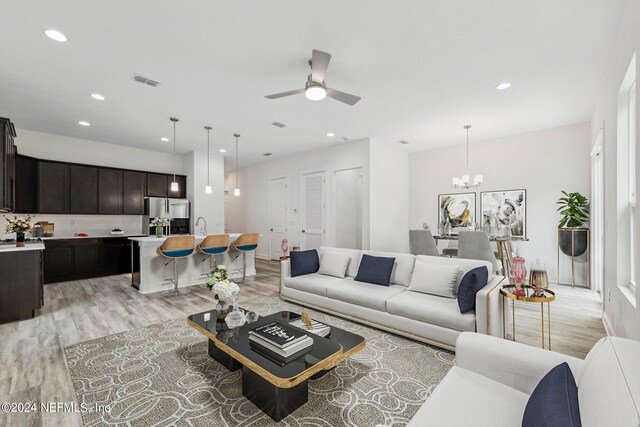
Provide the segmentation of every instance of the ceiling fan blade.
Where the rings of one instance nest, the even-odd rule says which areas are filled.
[[[329,97],[352,106],[362,99],[357,96],[346,93],[332,89],[326,87],[326,95]]]
[[[318,83],[322,83],[324,80],[325,74],[332,56],[328,53],[313,49],[312,54],[311,66],[312,70],[312,81]]]
[[[300,89],[298,89],[286,92],[279,93],[265,96],[265,98],[271,99],[275,99],[279,98],[293,95],[302,93],[306,92],[304,88]]]

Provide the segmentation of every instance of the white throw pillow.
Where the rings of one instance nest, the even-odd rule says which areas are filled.
[[[407,290],[430,294],[450,298],[456,298],[455,294],[457,282],[460,271],[457,266],[431,264],[422,262],[416,262],[410,284]]]
[[[345,277],[346,272],[350,259],[350,254],[346,253],[328,251],[324,253],[320,262],[319,274],[328,275],[343,278]]]

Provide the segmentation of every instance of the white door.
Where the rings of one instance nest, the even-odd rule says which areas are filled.
[[[334,180],[336,235],[336,246],[340,248],[362,249],[362,168],[351,169],[336,171]]]
[[[301,187],[302,191],[301,216],[301,246],[303,250],[309,249],[318,248],[324,243],[325,223],[325,210],[326,206],[325,199],[325,171],[312,173],[303,174]]]
[[[283,254],[281,250],[282,240],[286,237],[288,216],[287,198],[288,186],[288,178],[283,178],[271,179],[270,184],[269,196],[270,204],[270,258],[277,261]]]
[[[604,274],[604,214],[604,179],[603,154],[604,130],[600,129],[591,153],[592,161],[592,196],[590,212],[591,230],[591,240],[590,245],[592,261],[591,264],[591,288],[599,293],[603,290]]]

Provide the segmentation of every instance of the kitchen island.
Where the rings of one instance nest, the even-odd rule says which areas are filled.
[[[35,316],[35,311],[43,306],[43,291],[42,256],[45,246],[41,243],[29,243],[22,247],[17,247],[13,244],[0,246],[0,323],[30,318]]]
[[[130,237],[132,244],[132,286],[142,293],[148,293],[169,290],[174,286],[171,280],[173,276],[173,263],[166,264],[169,260],[158,255],[157,248],[165,241],[167,237],[144,236],[146,237]],[[205,283],[210,272],[210,266],[209,257],[194,251],[191,256],[178,260],[179,288]],[[225,265],[228,269],[230,279],[242,278],[242,253],[234,251],[229,251],[223,254],[216,255],[216,261],[218,265]],[[246,253],[246,276],[256,275],[255,264],[255,250]],[[227,233],[230,237],[230,244],[242,233]],[[200,243],[206,236],[195,236],[196,244]]]

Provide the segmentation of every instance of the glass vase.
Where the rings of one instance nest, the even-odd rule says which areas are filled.
[[[220,320],[225,320],[226,316],[233,310],[233,306],[226,301],[224,300],[218,300],[216,307],[217,314],[217,318]]]
[[[163,231],[162,227],[155,227],[155,234],[157,238],[162,238],[163,236]]]
[[[16,247],[24,247],[25,245],[25,233],[23,232],[17,232],[16,235]]]

